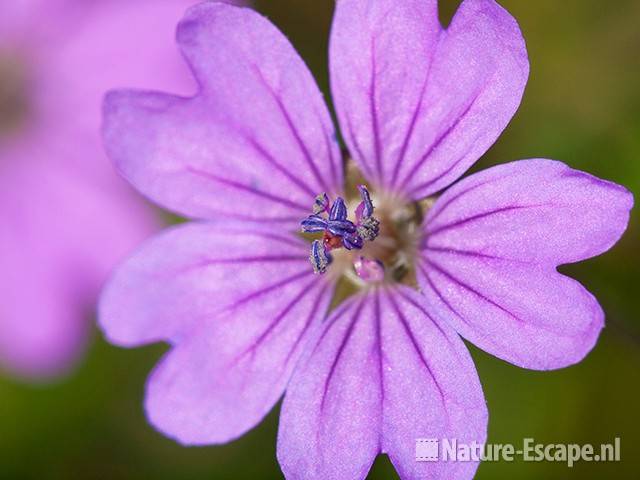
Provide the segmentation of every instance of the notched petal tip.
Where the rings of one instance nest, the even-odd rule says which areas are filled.
[[[334,129],[326,105],[310,72],[289,41],[269,20],[252,9],[216,2],[204,2],[189,9],[178,26],[176,35],[178,44],[197,84],[197,93],[177,109],[157,120],[156,130],[162,130],[162,135],[146,142],[149,146],[146,157],[145,165],[160,176],[146,187],[174,203],[184,204],[178,213],[194,218],[231,217],[258,220],[254,204],[261,203],[260,219],[277,220],[290,226],[305,211],[309,196],[321,191],[334,191],[342,182],[338,150],[327,138]]]
[[[625,188],[571,168],[561,162],[542,159],[530,159],[500,165],[470,176],[455,185],[437,200],[427,217],[425,234],[427,238],[417,279],[438,315],[449,320],[460,334],[484,350],[520,367],[537,370],[563,368],[581,361],[594,346],[604,323],[604,314],[596,299],[578,282],[557,272],[556,266],[583,260],[601,254],[615,244],[626,229],[634,198]]]
[[[176,31],[176,40],[179,45],[193,45],[198,43],[197,37],[199,33],[198,31],[206,21],[213,21],[217,20],[216,16],[232,15],[235,10],[247,10],[235,5],[222,1],[204,1],[188,8],[183,17],[179,22]]]
[[[355,161],[367,176],[389,190],[417,200],[430,196],[454,182],[493,144],[519,107],[529,73],[529,66],[525,43],[517,23],[509,13],[492,0],[464,0],[445,32],[438,21],[437,1],[408,0],[401,2],[382,0],[375,2],[356,0],[338,2],[331,44],[333,95],[345,138]],[[393,68],[382,67],[393,63]]]

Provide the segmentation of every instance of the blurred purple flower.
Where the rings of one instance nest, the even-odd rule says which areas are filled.
[[[76,0],[9,0],[0,5],[0,205],[4,225],[0,232],[0,368],[20,376],[41,378],[66,372],[84,350],[90,328],[90,316],[105,275],[127,252],[159,227],[154,215],[116,174],[103,152],[100,137],[100,106],[105,90],[115,85],[149,85],[191,92],[195,88],[175,46],[173,32],[177,20],[192,2],[184,0],[102,0],[91,2]]]
[[[526,160],[498,166],[460,180],[435,200],[420,201],[451,185],[488,149],[508,123],[520,103],[529,70],[525,45],[515,20],[492,0],[464,0],[447,31],[439,25],[436,0],[340,0],[336,5],[330,50],[332,90],[342,131],[351,155],[373,189],[353,192],[358,178],[348,166],[346,179],[334,128],[322,97],[310,73],[287,40],[267,20],[251,10],[206,3],[191,9],[178,27],[178,42],[198,81],[199,95],[189,98],[151,92],[115,91],[106,98],[104,131],[108,153],[126,179],[162,206],[198,221],[177,227],[152,240],[119,269],[102,296],[99,318],[105,334],[115,344],[131,347],[164,340],[173,347],[148,379],[145,408],[153,426],[186,445],[230,442],[257,424],[286,391],[280,419],[278,458],[287,478],[364,479],[377,453],[387,453],[402,478],[472,478],[477,466],[474,462],[424,463],[415,461],[415,438],[455,438],[460,442],[485,442],[488,414],[476,370],[459,334],[490,353],[522,367],[543,370],[563,367],[580,361],[593,346],[603,325],[603,313],[595,298],[578,283],[558,273],[555,266],[592,257],[609,249],[625,231],[633,199],[625,189],[550,160]],[[357,292],[328,313],[337,280],[349,281]],[[324,235],[313,243],[311,257],[316,275],[308,262],[309,244],[295,234],[301,222],[305,231]],[[359,240],[342,249],[354,229]],[[356,217],[347,216],[360,201]]]

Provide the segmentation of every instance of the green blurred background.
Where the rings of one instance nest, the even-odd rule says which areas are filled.
[[[229,445],[204,448],[183,448],[158,434],[145,421],[142,404],[145,377],[166,348],[161,346],[126,351],[108,345],[97,333],[85,361],[71,376],[51,385],[29,386],[0,378],[0,478],[5,479],[271,479],[282,478],[275,456],[278,409],[246,437]],[[544,157],[562,160],[572,166],[625,185],[640,197],[640,0],[563,0],[504,0],[500,2],[518,19],[527,41],[531,63],[531,75],[521,108],[504,134],[473,170],[519,158]],[[470,347],[481,377],[490,410],[489,442],[520,444],[526,436],[544,443],[607,443],[621,437],[621,461],[617,463],[579,463],[570,469],[563,463],[486,462],[479,468],[477,479],[623,479],[640,478],[640,324],[637,313],[640,303],[639,215],[636,209],[625,237],[609,254],[562,270],[580,280],[598,297],[607,313],[607,326],[593,352],[579,365],[556,372],[533,372],[516,368]],[[326,50],[334,0],[257,0],[256,8],[270,17],[290,38],[318,78],[319,85],[329,95]],[[387,459],[380,456],[370,475],[371,479],[397,479]],[[459,1],[441,1],[442,22],[448,22]]]

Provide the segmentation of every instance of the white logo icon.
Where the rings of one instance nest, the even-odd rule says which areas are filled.
[[[416,439],[415,457],[416,461],[421,462],[433,462],[438,461],[438,439]]]

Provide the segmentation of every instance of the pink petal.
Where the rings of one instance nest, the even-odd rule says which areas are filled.
[[[380,435],[382,420],[382,396],[380,380],[379,338],[374,317],[372,296],[362,295],[342,303],[323,325],[318,342],[310,357],[301,362],[287,389],[281,412],[278,442],[278,458],[286,479],[308,479],[339,480],[364,479],[380,449]]]
[[[310,73],[291,45],[273,25],[254,11],[212,2],[199,5],[190,9],[178,28],[178,41],[200,84],[200,94],[190,99],[150,93],[114,92],[107,97],[105,109],[105,137],[108,152],[124,175],[141,191],[164,206],[185,215],[201,218],[210,218],[221,215],[264,220],[281,220],[296,223],[308,212],[316,195],[324,191],[331,193],[341,189],[342,179],[339,154],[330,118],[322,97]]]
[[[337,5],[331,42],[331,81],[340,124],[352,155],[369,179],[388,189],[396,190],[413,198],[422,198],[442,189],[459,177],[489,148],[508,123],[519,105],[528,74],[528,63],[525,45],[515,20],[492,0],[467,0],[463,2],[448,29],[442,30],[438,20],[436,0],[392,1],[341,0]]]
[[[80,8],[83,14],[80,20],[65,32],[57,36],[57,41],[52,45],[40,45],[38,49],[35,92],[55,110],[56,119],[64,118],[64,128],[68,135],[88,137],[103,150],[100,135],[101,109],[104,94],[110,89],[121,87],[162,89],[188,95],[197,88],[175,43],[175,28],[187,8],[193,4],[193,0],[144,0],[116,1],[96,1],[91,7]],[[111,162],[104,162],[108,167],[112,171]],[[95,169],[95,162],[88,162]]]
[[[416,439],[439,439],[441,446],[444,439],[456,439],[459,444],[484,443],[487,433],[487,410],[482,390],[475,367],[466,347],[460,338],[450,326],[430,315],[430,306],[422,295],[406,287],[381,292],[376,309],[380,319],[383,357],[384,419],[382,450],[387,453],[402,479],[472,479],[478,466],[478,462],[416,462]]]
[[[446,192],[431,209],[426,219],[425,242],[419,280],[425,294],[443,319],[449,321],[464,337],[491,353],[519,366],[536,369],[560,368],[580,361],[592,348],[603,325],[603,313],[595,298],[578,283],[554,270],[557,265],[577,261],[597,255],[609,249],[620,237],[626,228],[634,198],[624,188],[550,160],[525,160],[492,168],[463,180]]]
[[[84,350],[90,326],[89,319],[99,290],[110,269],[155,227],[145,208],[135,203],[126,190],[98,188],[69,172],[35,161],[42,154],[36,146],[24,145],[12,152],[4,151],[1,160],[7,162],[1,170],[0,209],[5,228],[0,229],[0,263],[4,272],[0,277],[0,362],[4,368],[20,376],[40,378],[60,374],[68,370]]]
[[[59,34],[61,27],[70,25],[71,19],[75,19],[75,10],[82,10],[80,2],[72,0],[5,0],[0,3],[0,46],[16,46],[50,40],[52,35]],[[75,3],[75,9],[69,11],[69,6]]]
[[[415,462],[416,440],[420,438],[457,439],[461,442],[484,442],[486,436],[487,414],[481,387],[471,359],[463,343],[451,328],[429,317],[426,300],[412,290],[401,287],[391,290],[376,290],[353,298],[336,310],[320,331],[318,343],[308,359],[301,363],[292,380],[283,403],[278,444],[278,458],[287,478],[364,479],[375,457],[380,452],[388,454],[402,479],[423,479],[472,478],[477,466],[476,462],[452,463],[429,463]]]
[[[95,302],[102,284],[115,264],[158,226],[154,215],[116,174],[103,151],[99,132],[101,100],[107,86],[133,84],[188,90],[188,72],[174,45],[174,27],[190,0],[145,0],[89,2],[78,0],[10,0],[0,6],[0,47],[24,64],[29,75],[26,84],[30,114],[23,127],[0,139],[0,207],[6,225],[0,233],[0,259],[4,272],[0,287],[0,358],[4,368],[19,375],[38,378],[67,372],[85,349]]]
[[[281,395],[313,325],[323,318],[332,294],[332,288],[323,277],[314,276],[308,261],[308,245],[295,237],[277,234],[267,229],[243,225],[189,224],[174,229],[152,240],[119,269],[105,291],[101,300],[99,322],[111,342],[126,346],[133,346],[160,340],[167,340],[175,346],[151,375],[147,388],[146,409],[150,420],[159,430],[185,444],[205,444],[225,442],[237,437],[255,425],[272,407]]]

